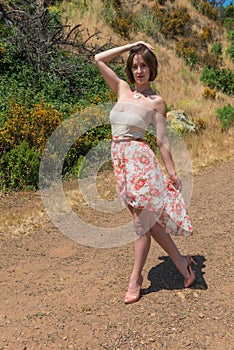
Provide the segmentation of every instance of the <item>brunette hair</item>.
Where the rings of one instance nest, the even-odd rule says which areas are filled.
[[[129,56],[127,60],[126,67],[126,74],[129,81],[132,85],[135,81],[133,76],[132,69],[133,59],[136,54],[141,54],[144,59],[150,70],[150,74],[149,81],[153,81],[157,77],[158,69],[158,62],[155,54],[145,46],[141,44],[139,44],[130,50]]]

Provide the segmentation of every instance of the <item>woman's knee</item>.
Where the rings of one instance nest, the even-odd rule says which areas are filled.
[[[149,233],[150,225],[150,218],[148,212],[144,210],[139,210],[134,213],[133,220],[136,233],[139,236],[146,235],[144,234]]]

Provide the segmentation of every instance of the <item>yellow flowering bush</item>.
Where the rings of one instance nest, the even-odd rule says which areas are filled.
[[[205,130],[206,130],[208,126],[207,121],[204,119],[205,118],[200,116],[198,117],[194,120],[195,126],[196,124],[196,128],[195,130],[196,134],[200,134]]]
[[[182,38],[181,40],[177,42],[176,47],[176,52],[179,57],[183,57],[188,65],[189,65],[193,68],[195,67],[199,60],[199,58],[197,52],[197,44],[195,38],[194,40],[191,38]]]
[[[112,1],[104,1],[104,9],[102,13],[104,19],[115,31],[117,33],[122,37],[125,38],[129,38],[131,30],[133,29],[134,23],[134,14],[129,10],[127,6],[124,6],[122,2],[118,0],[114,0]]]
[[[3,57],[6,52],[6,49],[3,43],[1,41],[0,44],[0,58],[2,55]]]
[[[59,124],[63,121],[63,115],[59,112],[51,107],[50,105],[42,103],[35,104],[32,109],[28,110],[26,106],[21,106],[15,102],[10,108],[8,117],[5,123],[0,129],[0,137],[1,151],[5,151],[13,148],[18,145],[23,141],[27,141],[30,146],[36,148],[39,153],[41,153],[48,138]]]
[[[161,33],[167,37],[172,37],[172,38],[179,35],[184,35],[187,29],[187,28],[191,21],[191,18],[186,8],[185,7],[181,7],[179,8],[170,10],[165,14],[164,14],[162,18],[161,29]]]
[[[210,27],[206,26],[205,25],[202,29],[202,33],[200,35],[201,40],[203,40],[205,42],[211,42],[212,40],[212,29]]]
[[[202,94],[202,97],[208,99],[215,99],[216,97],[216,89],[212,89],[208,87],[205,87]]]

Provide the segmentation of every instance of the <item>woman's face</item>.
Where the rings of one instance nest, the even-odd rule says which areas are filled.
[[[133,58],[132,68],[132,72],[135,82],[136,83],[142,85],[140,84],[144,84],[149,81],[150,74],[150,70],[149,67],[145,61],[141,54],[136,54]]]

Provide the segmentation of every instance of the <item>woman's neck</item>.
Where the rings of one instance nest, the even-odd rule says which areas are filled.
[[[136,85],[134,86],[134,90],[137,92],[143,93],[149,91],[147,90],[151,90],[151,88],[150,84],[145,84],[147,85]]]

